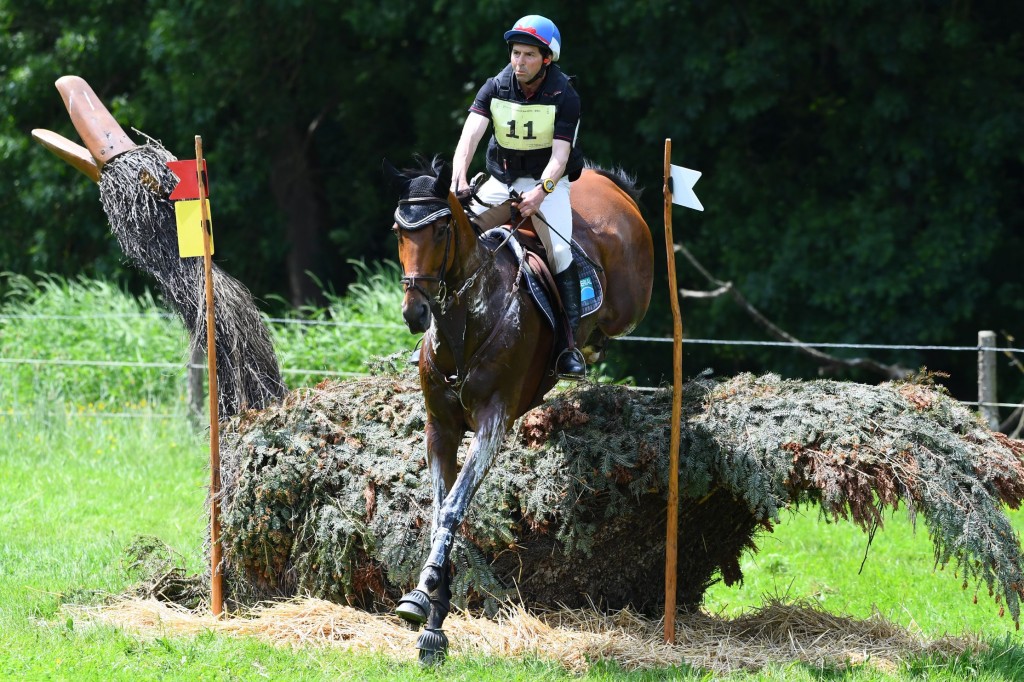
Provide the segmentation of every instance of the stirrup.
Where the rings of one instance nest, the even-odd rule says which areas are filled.
[[[561,351],[556,359],[555,366],[555,370],[556,376],[560,379],[579,381],[585,380],[586,376],[586,362],[582,353],[579,349],[575,348],[567,348]],[[568,356],[575,356],[582,368],[581,372],[564,372],[561,368],[563,357]]]

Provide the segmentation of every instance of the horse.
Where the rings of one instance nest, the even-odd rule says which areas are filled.
[[[449,191],[452,169],[436,157],[418,168],[399,171],[385,159],[384,170],[401,196],[392,229],[397,236],[404,294],[401,312],[410,333],[424,332],[418,367],[426,414],[425,435],[433,498],[432,543],[416,587],[401,598],[395,612],[414,628],[426,625],[416,644],[422,664],[443,662],[449,643],[442,626],[451,604],[449,557],[455,530],[460,525],[505,436],[515,420],[540,402],[558,380],[552,366],[560,346],[558,334],[528,294],[524,279],[525,260],[500,244],[510,238],[482,239],[457,197]],[[572,185],[573,237],[594,267],[605,297],[599,309],[581,319],[575,341],[590,363],[602,359],[608,339],[631,332],[643,318],[650,303],[653,275],[652,235],[638,208],[634,183],[621,172],[587,168]],[[474,431],[463,465],[459,470],[456,455],[465,431]]]

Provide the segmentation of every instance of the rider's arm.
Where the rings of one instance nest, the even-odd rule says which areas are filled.
[[[556,139],[553,144],[551,157],[545,167],[540,180],[552,179],[556,185],[565,171],[572,145],[568,141]],[[522,198],[519,204],[519,209],[524,216],[530,216],[536,213],[547,195],[539,183],[535,188],[523,193]]]
[[[540,180],[551,179],[557,184],[562,175],[565,171],[571,150],[571,143],[565,140],[555,139],[553,142],[551,157],[546,165]]]
[[[490,120],[484,116],[471,111],[468,115],[453,157],[453,173],[451,189],[453,191],[468,187],[467,175],[470,164],[480,141],[488,130]]]

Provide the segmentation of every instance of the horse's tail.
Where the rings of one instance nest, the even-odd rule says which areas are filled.
[[[644,188],[638,187],[636,177],[626,171],[621,167],[616,167],[612,169],[606,169],[588,160],[585,163],[585,168],[597,173],[609,179],[617,186],[625,192],[636,202],[638,202]]]

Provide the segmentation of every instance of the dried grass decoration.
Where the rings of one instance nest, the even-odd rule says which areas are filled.
[[[154,278],[162,295],[178,314],[189,333],[193,347],[206,353],[205,283],[202,258],[179,258],[176,222],[173,204],[168,198],[179,181],[165,163],[176,158],[154,140],[120,154],[104,166],[100,181],[101,202],[118,243],[133,265]],[[221,418],[248,408],[263,408],[286,393],[269,333],[247,287],[213,264],[219,397],[218,404]]]
[[[912,518],[924,516],[940,567],[953,560],[966,583],[984,584],[1018,622],[1022,579],[1021,546],[1000,505],[1018,506],[1024,493],[1023,444],[987,430],[969,411],[933,386],[902,382],[874,386],[834,381],[800,382],[747,374],[719,382],[704,376],[685,385],[682,436],[679,604],[697,606],[707,586],[720,577],[729,585],[742,578],[739,561],[744,549],[754,550],[755,533],[770,529],[784,507],[815,502],[831,517],[849,519],[871,532],[882,524],[884,509],[905,505]],[[265,411],[240,414],[222,430],[224,537],[230,596],[239,604],[304,594],[371,610],[387,606],[413,582],[427,551],[431,502],[423,439],[423,403],[415,377],[408,370],[296,391]],[[483,484],[453,552],[455,604],[496,614],[509,595],[531,608],[585,608],[595,599],[602,609],[658,614],[663,598],[664,525],[671,397],[668,391],[642,392],[623,387],[591,384],[569,389],[520,419]]]

